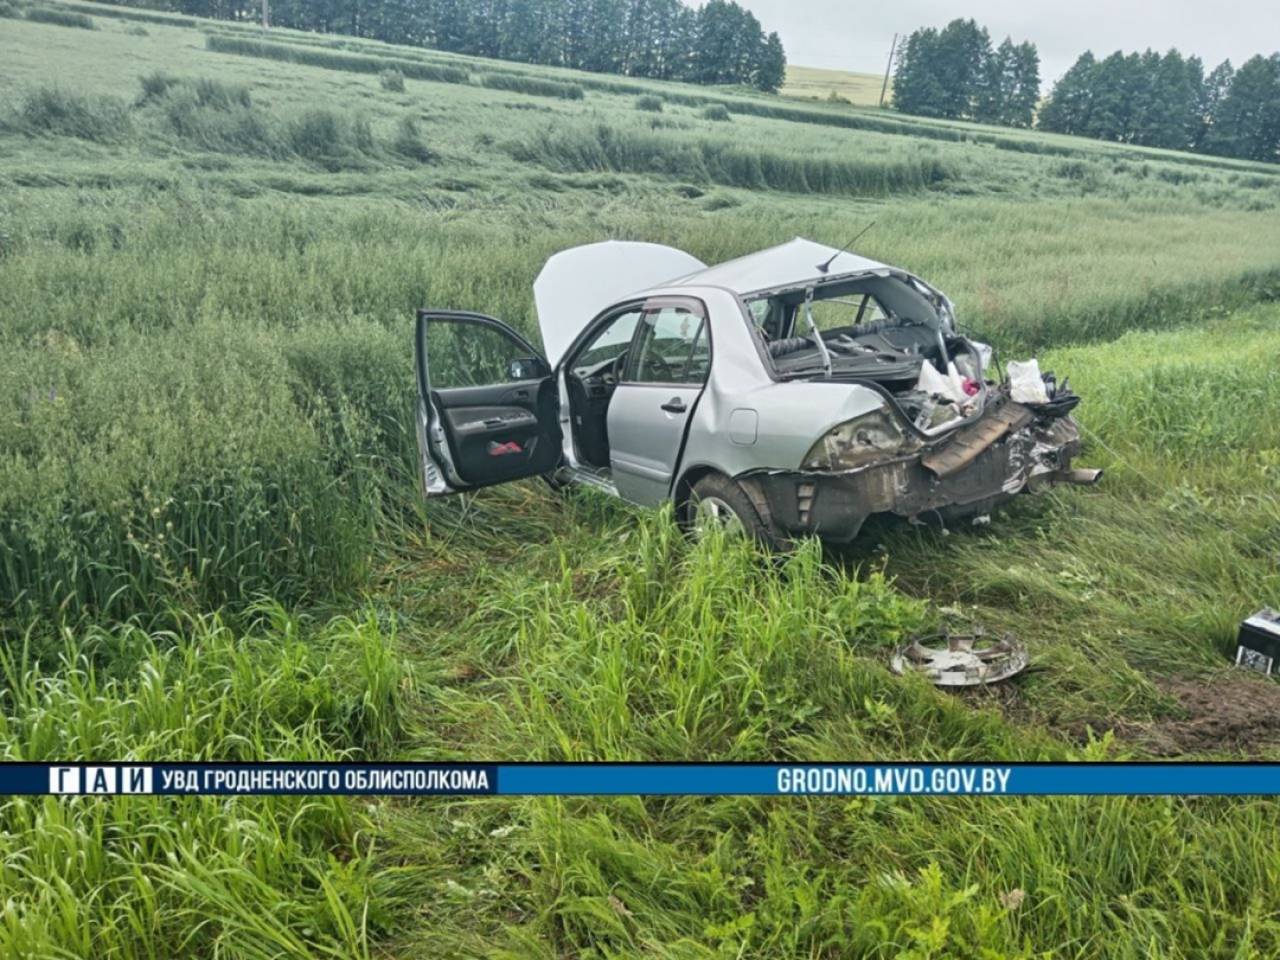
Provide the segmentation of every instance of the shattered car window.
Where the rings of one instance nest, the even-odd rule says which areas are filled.
[[[825,332],[873,323],[887,319],[887,314],[876,299],[868,293],[849,297],[826,300],[815,300],[812,306],[814,320],[819,330]]]

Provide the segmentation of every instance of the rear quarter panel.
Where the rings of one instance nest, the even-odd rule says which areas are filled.
[[[853,384],[806,381],[776,382],[770,377],[737,298],[727,291],[709,288],[695,293],[705,302],[711,322],[713,356],[710,377],[690,424],[679,473],[709,467],[732,477],[751,470],[796,470],[813,444],[835,425],[881,407],[883,401],[875,391]]]

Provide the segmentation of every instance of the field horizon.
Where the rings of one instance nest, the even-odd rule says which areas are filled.
[[[0,736],[4,759],[625,760],[1280,760],[1280,687],[1232,666],[1236,624],[1260,605],[1280,606],[1280,376],[1280,166],[908,116],[856,105],[751,93],[463,57],[429,50],[78,2],[0,1],[0,376]],[[813,957],[1236,958],[1280,953],[1280,824],[1271,798],[471,798],[0,798],[0,955],[38,958]],[[1017,501],[982,525],[943,529],[876,520],[847,552],[807,543],[776,563],[733,541],[688,542],[670,515],[529,481],[424,504],[417,491],[412,329],[418,307],[469,309],[504,319],[539,343],[530,285],[548,255],[605,238],[668,243],[713,263],[802,236],[838,246],[874,222],[855,250],[922,276],[952,297],[963,332],[993,344],[1004,361],[1034,356],[1081,394],[1082,464],[1104,469],[1103,483]],[[1033,667],[1002,686],[957,696],[888,670],[891,650],[922,630],[976,626],[1020,637]]]
[[[785,81],[778,93],[783,96],[811,100],[829,100],[839,96],[856,106],[873,107],[879,105],[884,75],[831,68],[820,68],[789,62]],[[892,77],[884,90],[886,103],[892,100]]]

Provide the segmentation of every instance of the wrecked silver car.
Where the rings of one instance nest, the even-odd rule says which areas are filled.
[[[711,267],[670,246],[613,241],[572,248],[550,258],[533,287],[545,353],[496,318],[455,311],[422,309],[417,324],[418,429],[425,495],[448,494],[541,474],[554,483],[583,483],[644,506],[674,500],[680,520],[694,527],[722,523],[775,545],[805,534],[847,543],[873,513],[947,521],[985,515],[1000,502],[1044,483],[1096,481],[1098,472],[1070,468],[1080,440],[1071,412],[1079,398],[1033,364],[1009,365],[1017,377],[995,376],[991,348],[958,334],[948,298],[904,270],[799,238],[785,244]]]

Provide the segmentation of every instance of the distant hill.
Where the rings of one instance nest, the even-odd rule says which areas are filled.
[[[833,93],[860,106],[874,106],[878,103],[883,79],[882,75],[810,67],[788,64],[785,83],[779,92],[783,95],[803,99],[826,99]],[[889,92],[893,88],[890,82]]]

